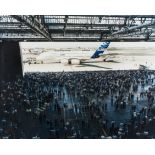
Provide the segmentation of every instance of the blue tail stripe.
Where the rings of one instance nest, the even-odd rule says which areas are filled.
[[[91,57],[92,58],[99,58],[101,56],[99,55],[104,53],[104,49],[108,48],[108,47],[110,43],[111,42],[104,42],[104,43],[100,45],[100,46]]]

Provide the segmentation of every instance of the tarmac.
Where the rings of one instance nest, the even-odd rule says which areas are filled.
[[[110,52],[109,51],[110,55],[106,62],[103,61],[103,58],[93,59],[91,59],[81,63],[80,65],[71,65],[69,64],[65,65],[60,63],[42,64],[30,64],[30,65],[27,63],[23,64],[23,68],[24,72],[59,72],[66,71],[64,72],[77,71],[101,71],[106,70],[104,71],[111,70],[130,70],[139,69],[139,65],[144,65],[148,67],[149,69],[154,70],[155,68],[155,61],[154,63],[155,57],[155,51],[153,50],[148,50],[144,51],[139,50],[135,51],[129,50],[118,50],[114,51]]]

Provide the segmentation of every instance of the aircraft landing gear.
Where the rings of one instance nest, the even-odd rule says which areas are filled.
[[[103,59],[103,62],[106,62],[106,59]]]

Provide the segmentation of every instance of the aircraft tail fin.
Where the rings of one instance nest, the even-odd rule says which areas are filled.
[[[103,42],[95,52],[91,57],[91,58],[96,59],[94,58],[99,58],[101,54],[103,54],[106,48],[107,49],[109,46],[110,42]]]

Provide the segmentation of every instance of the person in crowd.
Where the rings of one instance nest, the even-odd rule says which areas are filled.
[[[151,113],[151,109],[154,103],[154,93],[149,90],[145,90],[145,86],[147,87],[154,84],[155,73],[152,71],[134,70],[136,71],[114,71],[72,72],[41,73],[38,72],[34,73],[25,73],[23,78],[18,78],[14,81],[1,81],[0,100],[1,101],[0,108],[0,138],[6,137],[11,138],[35,138],[33,137],[42,138],[81,138],[85,137],[92,138],[108,137],[108,136],[120,138],[135,138],[137,134],[139,137],[151,120],[153,120],[153,114]],[[118,125],[120,121],[117,116],[120,112],[126,114],[126,111],[130,111],[127,122],[124,118],[124,125]],[[111,120],[108,116],[112,114],[115,120]]]

